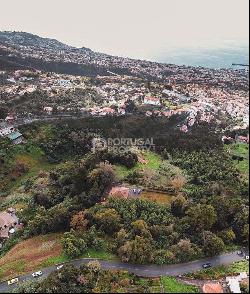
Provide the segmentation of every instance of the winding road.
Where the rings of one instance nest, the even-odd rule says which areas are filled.
[[[209,262],[213,265],[211,266],[227,265],[244,259],[245,254],[241,255],[238,255],[237,252],[232,252],[209,258],[203,259],[187,263],[180,264],[159,266],[155,265],[139,265],[124,263],[117,261],[110,261],[98,260],[104,269],[122,270],[126,270],[139,276],[146,277],[156,277],[168,275],[171,276],[177,276],[197,271],[201,269],[203,264]],[[7,281],[0,283],[0,293],[7,293],[15,288],[17,285],[8,286]],[[89,258],[90,259],[81,259],[72,261],[67,263],[78,267],[89,262],[94,260]],[[50,273],[56,270],[56,266],[53,266],[42,269],[43,274],[43,278],[47,277]],[[34,279],[30,273],[19,277],[19,283],[30,280]]]

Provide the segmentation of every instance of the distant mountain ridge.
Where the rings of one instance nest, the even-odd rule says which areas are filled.
[[[179,75],[189,77],[189,83],[206,83],[205,77],[209,79],[215,86],[221,79],[214,79],[214,71],[227,71],[227,69],[218,69],[220,70],[184,65],[177,65],[170,63],[162,63],[136,59],[114,56],[102,53],[96,52],[84,47],[78,48],[64,44],[54,39],[44,38],[29,33],[21,32],[0,32],[0,70],[10,70],[25,69],[38,70],[63,74],[94,77],[97,76],[113,76],[122,75],[131,76],[145,79],[151,81],[158,81],[166,83],[171,83],[171,77]],[[233,80],[229,84],[234,88]],[[176,80],[182,83],[183,79]]]
[[[13,32],[5,31],[0,33],[0,70],[12,68],[15,64],[17,69],[25,67],[31,69],[35,69],[75,75],[84,75],[88,76],[105,75],[114,75],[118,74],[145,77],[152,79],[156,78],[156,70],[152,76],[146,69],[148,68],[152,71],[152,65],[156,66],[157,63],[146,61],[138,61],[133,59],[114,56],[102,53],[92,51],[91,49],[86,47],[78,48],[64,44],[54,39],[38,37],[39,36],[24,32]],[[134,67],[136,65],[142,68],[135,72]],[[161,67],[157,72],[162,71]]]
[[[39,36],[24,32],[17,32],[3,31],[5,32],[0,32],[0,43],[5,43],[11,45],[29,46],[43,48],[58,49],[58,50],[62,49],[62,50],[71,48],[71,47],[67,45],[62,43],[55,39],[45,38]]]

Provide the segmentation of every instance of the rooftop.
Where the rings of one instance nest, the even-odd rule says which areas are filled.
[[[207,283],[209,284],[204,284],[203,288],[203,292],[206,293],[223,293],[223,287],[218,283]]]
[[[11,140],[15,140],[23,136],[22,135],[20,132],[14,132],[10,134],[9,133],[8,138]]]

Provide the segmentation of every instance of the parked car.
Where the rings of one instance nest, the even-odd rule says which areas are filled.
[[[59,267],[58,265],[56,269],[59,270],[63,268],[65,266],[63,265],[59,265]]]
[[[35,278],[35,277],[39,277],[43,275],[44,274],[40,271],[36,272],[31,275]]]
[[[237,255],[240,255],[238,256],[243,255],[243,251],[242,250],[238,250],[240,251],[237,251]]]
[[[12,285],[18,283],[19,279],[18,281],[18,278],[14,278],[8,281],[8,285]]]
[[[246,255],[245,258],[247,260],[249,260],[249,255]]]
[[[202,265],[203,269],[207,269],[212,267],[211,263],[206,263]]]

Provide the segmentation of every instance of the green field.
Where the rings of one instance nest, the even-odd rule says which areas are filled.
[[[81,258],[93,258],[105,260],[112,260],[116,259],[116,256],[115,256],[109,252],[104,250],[98,250],[98,251],[94,249],[88,249],[87,252],[82,255]]]
[[[236,144],[225,145],[225,149],[231,154],[229,155],[235,155],[244,157],[244,160],[242,161],[235,161],[235,165],[244,176],[245,177],[248,179],[249,177],[249,146],[248,144],[240,143],[234,143]]]
[[[135,167],[130,169],[124,166],[120,165],[115,165],[114,168],[116,175],[117,179],[121,182],[129,182],[131,185],[131,178],[137,177],[136,183],[133,183],[147,190],[162,192],[168,194],[170,193],[171,195],[177,193],[185,185],[186,181],[186,177],[183,171],[179,167],[175,166],[169,161],[164,159],[159,155],[155,153],[151,152],[146,152],[139,157],[145,161],[145,163],[138,162]],[[166,194],[159,202],[158,200],[162,195],[158,194],[156,198],[153,194],[152,197],[146,194],[146,197],[158,202],[169,203],[170,198]],[[136,175],[133,174],[136,173]]]
[[[121,165],[116,165],[115,168],[116,173],[119,179],[121,179],[121,180],[127,177],[131,172],[138,171],[145,169],[145,168],[151,170],[158,170],[160,167],[163,161],[163,160],[160,156],[155,153],[151,152],[148,152],[143,155],[144,160],[148,162],[147,164],[137,163],[135,167],[131,169]]]
[[[186,276],[190,278],[205,280],[209,280],[212,279],[217,280],[227,276],[240,274],[238,273],[242,272],[246,272],[249,273],[249,262],[247,261],[239,261],[241,262],[236,262],[228,266],[221,266],[212,268],[205,270],[201,270],[191,274],[187,274]]]
[[[165,291],[165,293],[200,293],[199,288],[195,286],[182,283],[176,280],[175,278],[166,276],[161,278],[161,281]]]
[[[17,188],[20,187],[25,180],[30,179],[35,176],[41,171],[47,171],[53,168],[55,165],[48,163],[41,149],[34,146],[32,144],[24,146],[22,145],[12,147],[11,151],[9,156],[7,156],[6,162],[2,169],[0,167],[0,176],[5,175],[3,180],[0,186],[1,192],[8,192],[12,191]],[[24,172],[19,172],[20,168],[25,168]]]

